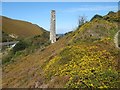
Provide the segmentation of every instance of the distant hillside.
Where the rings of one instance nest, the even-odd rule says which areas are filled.
[[[110,20],[94,18],[93,20],[82,25],[81,27],[74,31],[66,34],[62,37],[55,43],[48,46],[42,49],[43,50],[39,49],[35,52],[26,56],[22,57],[17,57],[16,61],[5,66],[3,66],[3,73],[2,86],[5,88],[19,87],[20,88],[71,88],[88,88],[92,89],[97,88],[120,88],[119,83],[120,83],[119,76],[118,71],[119,73],[119,64],[118,66],[120,55],[120,51],[119,49],[115,47],[114,41],[114,37],[115,35],[118,31],[118,23],[116,23],[116,22],[118,18],[114,18],[114,20],[110,19]]]
[[[10,34],[8,34],[3,31],[2,32],[2,42],[7,42],[15,40],[15,38],[13,38],[10,36],[8,35]]]
[[[37,35],[42,35],[42,34],[45,30],[41,27],[40,27],[37,25],[33,24],[29,22],[18,20],[12,19],[2,16],[2,30],[6,33],[14,37],[14,38],[21,37],[29,37]]]

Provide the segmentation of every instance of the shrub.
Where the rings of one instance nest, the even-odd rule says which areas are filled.
[[[15,52],[23,50],[26,48],[27,48],[28,45],[27,44],[25,41],[19,41],[15,46],[14,48],[13,46],[13,53],[17,53]]]
[[[105,50],[101,50],[101,48],[97,46],[91,46],[85,47],[87,46],[81,46],[78,45],[74,46],[69,46],[63,49],[61,53],[57,56],[51,60],[49,62],[45,67],[44,71],[46,75],[45,76],[49,79],[53,77],[54,76],[58,76],[62,77],[66,76],[66,75],[70,77],[69,81],[65,84],[65,87],[68,88],[92,88],[90,87],[97,88],[113,88],[118,87],[117,85],[119,81],[118,80],[118,75],[116,70],[115,69],[116,62],[114,60],[115,58],[109,51]]]
[[[4,57],[3,55],[2,60],[2,64],[6,64],[6,63],[10,62],[13,56],[13,52],[11,51],[10,51],[7,56]]]
[[[96,14],[90,21],[91,21],[97,18],[97,19],[101,19],[104,18],[100,15]]]

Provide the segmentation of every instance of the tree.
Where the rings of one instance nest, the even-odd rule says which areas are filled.
[[[78,23],[78,27],[82,25],[86,22],[86,16],[79,16]]]
[[[17,53],[15,52],[23,50],[28,47],[27,43],[26,42],[21,40],[21,41],[18,42],[15,46],[14,48],[13,46],[13,53]]]

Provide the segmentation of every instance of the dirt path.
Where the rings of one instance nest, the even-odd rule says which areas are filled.
[[[120,30],[119,30],[114,37],[114,41],[115,45],[119,50],[120,48],[118,45],[118,36],[120,32]]]

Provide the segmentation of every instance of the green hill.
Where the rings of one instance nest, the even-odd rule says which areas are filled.
[[[55,43],[48,46],[43,49],[39,49],[35,52],[23,57],[17,57],[15,62],[11,63],[7,65],[3,66],[3,80],[2,84],[4,88],[16,87],[23,88],[27,87],[32,88],[85,88],[116,88],[120,88],[119,85],[120,82],[119,77],[119,65],[120,51],[119,49],[115,47],[114,41],[114,37],[115,35],[118,31],[118,25],[117,20],[112,20],[100,19],[94,18],[93,20],[84,24],[79,28],[77,30],[67,34],[63,37],[61,38]]]

